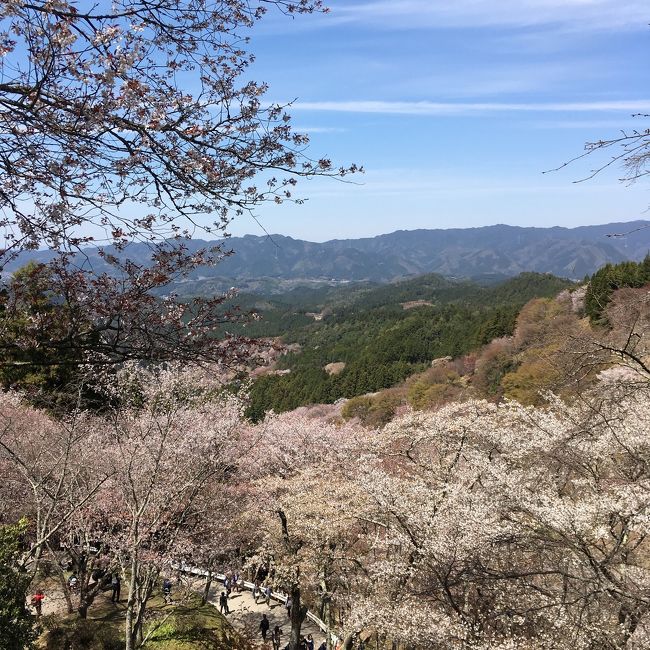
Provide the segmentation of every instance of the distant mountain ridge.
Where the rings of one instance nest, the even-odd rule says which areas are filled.
[[[385,282],[427,273],[437,273],[448,277],[479,278],[484,276],[507,277],[531,271],[578,279],[594,272],[607,262],[617,263],[626,260],[641,260],[650,250],[650,220],[571,228],[556,227],[540,228],[499,225],[465,229],[403,230],[373,237],[314,243],[280,235],[232,237],[224,242],[225,247],[236,252],[215,267],[199,269],[188,281],[199,290],[201,284],[239,286],[253,280],[264,278],[286,281]],[[145,244],[130,244],[127,248],[128,257],[145,264],[150,253]],[[13,270],[30,259],[47,261],[48,252],[31,252],[13,263],[7,270]],[[89,262],[100,267],[104,264],[94,250],[89,248],[86,252]],[[208,242],[193,240],[188,244],[192,248],[200,248]],[[625,237],[612,234],[631,233]]]

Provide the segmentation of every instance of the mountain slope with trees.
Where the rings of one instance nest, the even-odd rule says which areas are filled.
[[[235,286],[244,291],[283,293],[296,284],[313,282],[332,283],[368,281],[384,283],[411,276],[433,273],[460,278],[492,278],[497,280],[531,271],[578,279],[593,273],[604,264],[643,259],[650,249],[650,230],[647,222],[636,221],[575,228],[536,228],[501,225],[462,229],[400,231],[375,237],[314,243],[279,235],[234,237],[224,241],[206,242],[195,240],[184,242],[190,252],[217,244],[224,251],[234,250],[234,255],[225,257],[214,267],[203,266],[194,270],[173,286],[181,295],[207,295]],[[130,243],[123,253],[144,266],[150,261],[151,251],[145,244]],[[95,249],[85,249],[82,263],[100,269],[111,270]],[[15,269],[29,260],[47,261],[51,253],[30,252],[20,257],[6,268]],[[628,237],[623,234],[638,228],[642,229]]]
[[[512,334],[519,310],[532,298],[554,296],[572,283],[548,275],[524,274],[499,285],[484,287],[468,282],[453,282],[435,275],[371,289],[340,291],[337,301],[320,306],[322,319],[285,330],[282,340],[294,349],[279,360],[275,373],[259,377],[251,388],[249,415],[258,420],[267,410],[285,411],[310,403],[331,403],[342,397],[349,398],[393,386],[415,372],[424,370],[435,358],[448,356],[457,357],[500,337]],[[326,366],[333,363],[346,364],[339,374],[328,374]],[[256,327],[259,334],[263,333],[266,312],[262,312],[262,321]],[[421,301],[415,308],[408,308],[408,302]],[[297,310],[292,306],[291,313],[298,319]],[[282,321],[272,317],[271,324]]]

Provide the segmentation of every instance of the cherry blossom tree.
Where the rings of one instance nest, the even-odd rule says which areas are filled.
[[[55,420],[43,412],[25,405],[17,394],[0,393],[0,467],[2,471],[2,490],[5,502],[9,507],[4,517],[14,521],[23,516],[29,519],[28,543],[20,561],[21,566],[33,576],[45,551],[52,547],[58,547],[76,513],[95,499],[113,471],[98,461],[99,436],[97,431],[83,412],[71,412],[65,419]]]
[[[497,406],[478,401],[449,406],[434,414],[409,416],[388,426],[375,438],[376,448],[358,477],[369,495],[370,510],[358,514],[375,525],[373,554],[368,555],[369,585],[353,602],[353,614],[347,625],[352,629],[374,628],[394,639],[435,648],[641,648],[647,642],[650,577],[647,567],[648,468],[648,395],[614,388],[609,384],[571,406],[549,396],[550,406],[544,409],[508,404]]]
[[[238,398],[228,395],[217,396],[176,369],[153,373],[135,367],[119,375],[120,381],[115,389],[125,397],[134,395],[134,403],[127,409],[123,398],[119,407],[103,419],[102,432],[103,459],[114,472],[110,481],[98,495],[95,505],[97,537],[102,538],[122,568],[128,590],[126,609],[126,650],[131,650],[146,642],[147,636],[144,630],[146,607],[163,570],[171,571],[172,567],[191,555],[192,531],[203,530],[205,517],[219,518],[219,513],[200,497],[208,485],[223,482],[237,461],[240,450],[238,438],[242,417],[242,404]]]
[[[224,303],[232,301],[236,294],[234,290],[208,298],[195,298],[180,302],[172,295],[162,298],[157,294],[190,258],[178,249],[156,255],[156,265],[164,265],[170,276],[155,268],[137,268],[131,264],[125,265],[125,272],[117,276],[106,273],[98,275],[60,260],[47,265],[31,265],[15,275],[0,298],[0,348],[9,381],[21,378],[18,373],[50,372],[58,368],[59,384],[65,386],[64,380],[83,382],[80,366],[114,366],[133,360],[144,359],[155,362],[203,363],[221,367],[238,368],[256,365],[258,355],[268,346],[245,337],[231,335],[228,330],[237,323],[249,320],[250,315]]]
[[[222,311],[222,298],[183,303],[163,287],[201,265],[217,263],[228,250],[224,246],[209,250],[190,241],[196,231],[223,236],[231,219],[253,210],[262,203],[292,200],[297,178],[317,175],[342,176],[357,167],[335,169],[327,158],[311,159],[307,153],[308,136],[293,132],[286,107],[263,101],[267,85],[250,80],[247,70],[254,57],[249,47],[249,32],[270,8],[292,15],[322,11],[321,0],[142,0],[104,5],[70,0],[42,1],[4,0],[0,5],[0,153],[0,224],[4,229],[3,263],[22,250],[46,247],[54,253],[50,271],[55,296],[66,303],[65,322],[37,341],[57,351],[61,346],[100,352],[101,361],[116,363],[128,358],[221,360],[239,351],[238,344],[229,347],[212,337],[214,327],[230,317]],[[79,247],[92,244],[105,246],[99,253],[109,271],[96,269]],[[147,263],[134,261],[129,242],[145,242],[152,251]],[[33,327],[24,332],[23,345],[36,345]],[[168,294],[163,302],[150,297],[153,290]],[[15,299],[8,295],[9,313]],[[67,343],[62,330],[72,335]]]
[[[271,6],[292,14],[322,10],[321,0],[210,1],[113,3],[109,8],[83,2],[2,2],[2,77],[0,85],[3,129],[1,165],[5,179],[2,197],[12,250],[45,245],[55,250],[90,240],[93,234],[79,234],[79,225],[94,224],[115,244],[136,238],[152,240],[179,233],[189,237],[199,215],[215,215],[217,220],[206,226],[220,232],[231,217],[264,200],[289,199],[294,176],[328,172],[333,167],[328,160],[311,161],[304,155],[305,135],[293,134],[283,107],[262,104],[266,85],[242,79],[253,57],[247,49],[247,33]],[[290,174],[285,180],[268,178],[262,187],[255,186],[255,178],[264,170]],[[127,203],[142,208],[136,211],[117,210]]]
[[[84,618],[96,597],[109,582],[113,571],[121,571],[128,592],[126,608],[126,649],[134,648],[145,642],[156,626],[145,630],[147,604],[163,571],[171,572],[177,565],[195,558],[202,547],[216,554],[223,539],[205,537],[224,523],[231,510],[222,511],[214,496],[222,486],[225,499],[237,495],[227,484],[240,459],[250,448],[243,439],[242,402],[237,396],[224,392],[208,371],[171,367],[166,370],[129,365],[110,377],[111,384],[95,387],[104,390],[108,405],[102,414],[78,412],[60,421],[22,403],[16,394],[1,394],[3,431],[0,437],[0,468],[2,472],[3,518],[12,521],[25,514],[29,521],[28,545],[20,562],[34,577],[39,563],[48,560],[66,583],[59,563],[70,561],[78,579],[79,590],[72,596],[62,584],[71,611],[75,609]]]
[[[333,607],[338,596],[344,600],[352,588],[355,573],[360,567],[358,556],[364,548],[354,530],[357,521],[345,511],[356,489],[350,478],[356,471],[355,442],[362,431],[349,424],[336,424],[298,412],[271,416],[249,432],[255,441],[255,452],[247,460],[249,466],[245,473],[254,479],[252,498],[259,514],[257,529],[260,541],[257,553],[250,561],[254,563],[267,562],[275,586],[292,598],[289,649],[299,649],[301,627],[309,607],[315,608],[328,623],[333,623]]]

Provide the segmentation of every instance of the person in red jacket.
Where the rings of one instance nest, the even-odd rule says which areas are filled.
[[[32,598],[31,603],[35,609],[37,618],[41,617],[42,611],[42,602],[45,596],[42,590],[38,589]]]

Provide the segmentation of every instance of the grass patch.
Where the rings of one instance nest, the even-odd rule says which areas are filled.
[[[152,620],[150,626],[160,625],[153,633],[145,647],[155,650],[184,650],[243,649],[246,645],[241,637],[213,605],[201,605],[199,596],[192,596],[190,602],[175,606],[172,614],[163,622]],[[162,616],[167,616],[168,612],[164,612]]]
[[[160,596],[153,597],[148,607],[145,634],[150,633],[150,637],[144,647],[154,650],[242,650],[248,646],[244,640],[212,605],[202,605],[198,595],[190,595],[184,603],[166,605]],[[90,607],[88,619],[83,620],[74,615],[44,617],[42,621],[44,631],[39,640],[39,649],[44,650],[121,650],[124,646],[125,603],[115,604],[103,598]]]

